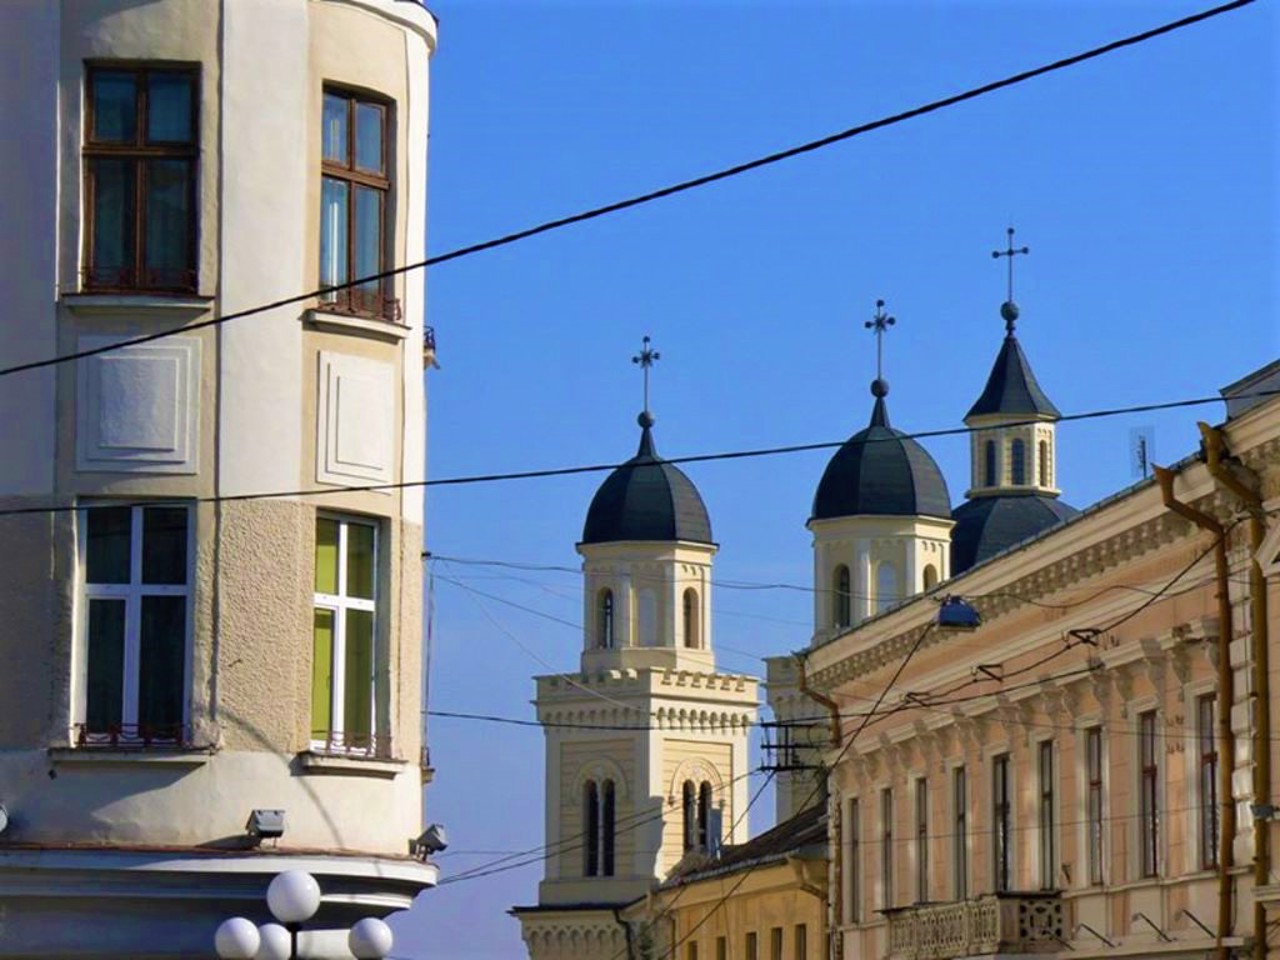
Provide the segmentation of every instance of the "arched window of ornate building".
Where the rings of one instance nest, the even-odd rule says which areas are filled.
[[[877,565],[876,576],[876,593],[875,600],[877,612],[887,609],[900,599],[898,595],[897,572],[892,564],[887,562],[883,562]]]
[[[986,440],[984,447],[984,486],[996,486],[998,481],[997,472],[997,454],[995,442],[992,440]]]
[[[833,625],[838,628],[850,626],[851,620],[851,580],[849,567],[841,563],[835,568],[833,580],[832,611]]]
[[[937,585],[939,579],[938,572],[933,564],[926,564],[923,573],[923,586],[925,591],[930,590]]]
[[[682,792],[683,846],[684,851],[692,850],[697,842],[697,788],[692,780],[687,780],[683,783]]]
[[[599,784],[594,780],[585,781],[583,788],[584,876],[614,876],[615,847],[616,794],[614,780],[608,779]]]
[[[711,850],[710,839],[710,816],[713,797],[713,791],[710,783],[705,781],[699,787],[698,808],[698,830],[697,841],[699,849],[706,851]]]
[[[1018,437],[1012,440],[1010,453],[1011,461],[1011,483],[1016,486],[1025,485],[1027,481],[1026,464],[1026,447],[1024,441]]]
[[[613,592],[607,588],[600,591],[598,598],[598,620],[597,643],[599,647],[609,649],[615,646],[615,621]]]
[[[1042,439],[1038,444],[1038,463],[1039,485],[1046,487],[1050,486],[1049,457],[1049,446],[1047,441]]]
[[[683,625],[684,645],[689,648],[697,648],[701,645],[698,597],[697,592],[692,588],[687,588],[683,594]]]

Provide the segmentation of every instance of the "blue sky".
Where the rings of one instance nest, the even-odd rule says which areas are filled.
[[[1276,306],[1276,12],[1262,3],[1104,58],[672,199],[436,267],[426,283],[442,368],[429,376],[429,469],[433,478],[624,460],[635,451],[641,380],[630,359],[648,333],[661,353],[651,390],[659,451],[668,456],[843,439],[867,423],[875,341],[863,326],[881,297],[898,321],[884,344],[892,423],[905,431],[955,428],[981,389],[1003,336],[1004,269],[990,258],[1010,222],[1033,251],[1016,268],[1020,339],[1046,392],[1065,413],[1208,395],[1280,354]],[[433,67],[429,248],[435,254],[778,150],[1096,46],[1210,6],[1169,0],[1117,2],[774,3],[698,0],[641,3],[439,0],[440,46]],[[475,595],[441,577],[576,624],[582,610],[577,575],[438,562],[430,707],[532,719],[533,674],[576,668],[581,641],[576,630]],[[536,729],[438,718],[429,731],[437,778],[427,792],[427,819],[446,823],[453,846],[438,862],[446,875],[542,842],[542,734]],[[707,503],[721,550],[714,569],[720,582],[810,584],[808,509],[828,452],[688,466]],[[600,475],[432,489],[428,497],[428,546],[436,555],[576,567],[575,541]],[[537,865],[431,891],[398,924],[397,954],[487,960],[525,955],[509,906],[536,902]],[[1154,428],[1156,461],[1177,460],[1196,446],[1195,419],[1221,419],[1220,406],[1061,425],[1058,476],[1065,500],[1081,508],[1133,482],[1128,445],[1134,427]],[[806,645],[812,606],[805,591],[717,588],[713,637],[723,670],[760,673],[760,658]],[[958,503],[966,488],[968,448],[963,437],[928,441]],[[752,811],[752,832],[772,824],[771,796]]]

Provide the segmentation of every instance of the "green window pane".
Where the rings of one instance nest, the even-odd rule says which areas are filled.
[[[131,160],[94,158],[88,161],[92,199],[92,254],[89,281],[105,285],[128,285],[133,282],[134,242],[136,231],[135,193],[136,189],[136,163]]]
[[[148,584],[182,585],[186,583],[188,562],[187,554],[188,510],[184,507],[148,507],[143,510],[142,582]]]
[[[313,647],[311,713],[312,739],[327,740],[332,729],[332,697],[334,622],[334,611],[325,609],[315,609],[313,621]]]
[[[193,272],[192,255],[192,230],[191,179],[193,168],[191,162],[184,160],[149,161],[146,165],[147,189],[145,196],[145,285],[156,287],[182,287],[190,284]]]
[[[186,627],[186,598],[179,596],[144,596],[142,600],[139,651],[138,721],[141,734],[167,738],[175,737],[183,718],[183,701]]]
[[[326,93],[324,97],[322,125],[322,147],[324,160],[344,165],[348,165],[348,102],[346,98]]]
[[[383,153],[385,108],[379,105],[364,103],[356,103],[356,124],[355,167],[360,170],[382,174],[385,164]]]
[[[382,271],[383,265],[382,259],[383,243],[382,216],[383,191],[356,185],[355,192],[354,256],[353,263],[354,279],[374,275]],[[361,286],[360,291],[368,296],[377,295],[381,282],[375,280]]]
[[[136,139],[136,119],[137,87],[135,74],[129,72],[109,71],[99,71],[92,73],[90,95],[92,101],[93,123],[91,139],[98,142],[133,143]]]
[[[130,582],[131,512],[129,507],[102,507],[85,510],[87,528],[86,539],[86,582],[96,584],[123,584]]]
[[[318,518],[316,526],[315,583],[315,592],[333,595],[338,594],[338,555],[339,525],[337,521],[325,518]]]
[[[373,670],[373,615],[371,611],[347,610],[346,617],[344,680],[345,694],[343,725],[345,743],[354,746],[368,746],[370,741],[372,714]]]
[[[152,73],[149,78],[147,114],[147,139],[152,142],[184,143],[193,141],[193,115],[192,106],[193,78],[189,73]]]
[[[90,599],[88,607],[88,643],[85,723],[91,732],[105,732],[122,721],[124,636],[125,632],[125,601],[113,599]]]
[[[342,284],[348,281],[348,186],[343,181],[325,176],[322,180],[322,202],[320,232],[321,249],[320,254],[320,284],[326,286]]]
[[[347,581],[345,595],[352,598],[374,599],[375,558],[375,528],[367,525],[352,523],[347,525]]]

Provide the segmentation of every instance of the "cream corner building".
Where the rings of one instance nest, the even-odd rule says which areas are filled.
[[[4,7],[5,129],[24,132],[0,145],[3,206],[0,353],[10,365],[86,350],[93,356],[0,379],[0,411],[8,443],[0,470],[0,508],[32,512],[0,516],[0,548],[9,559],[0,578],[0,799],[9,817],[0,839],[0,956],[211,956],[213,929],[232,912],[266,919],[262,893],[275,872],[297,866],[316,874],[327,897],[317,921],[322,928],[404,908],[437,878],[435,866],[407,855],[422,820],[420,701],[422,497],[417,490],[343,492],[343,487],[421,481],[425,464],[424,285],[407,277],[360,286],[213,326],[200,323],[424,257],[428,63],[436,43],[435,21],[422,5],[402,0],[19,0]],[[256,844],[245,825],[253,809],[284,811],[284,836]],[[328,493],[255,499],[253,494],[313,489]],[[119,341],[163,331],[165,338],[121,347]]]
[[[640,416],[641,439],[637,455],[606,478],[590,505],[579,550],[583,558],[585,630],[578,672],[538,677],[536,708],[546,736],[546,869],[535,906],[513,908],[532,960],[608,960],[626,953],[643,933],[622,918],[621,908],[647,895],[684,860],[747,838],[748,734],[758,715],[757,679],[716,670],[711,614],[712,559],[716,550],[705,505],[688,477],[657,455],[652,435],[653,419],[647,412]]]

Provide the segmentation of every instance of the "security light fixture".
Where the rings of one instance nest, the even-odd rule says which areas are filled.
[[[409,841],[409,849],[412,856],[424,861],[432,854],[440,852],[446,849],[448,845],[447,835],[442,824],[431,824],[420,836]]]
[[[1266,803],[1250,803],[1250,811],[1254,819],[1260,821],[1269,821],[1278,819],[1278,814],[1280,814],[1280,808],[1272,804]]]
[[[949,595],[943,599],[936,618],[936,623],[939,628],[970,631],[975,630],[981,625],[981,617],[976,609],[961,597]]]
[[[2,804],[0,804],[0,834],[5,833],[9,825],[10,820],[7,808]]]
[[[285,833],[285,811],[278,809],[253,809],[246,823],[245,828],[248,835],[258,841],[278,838]]]

